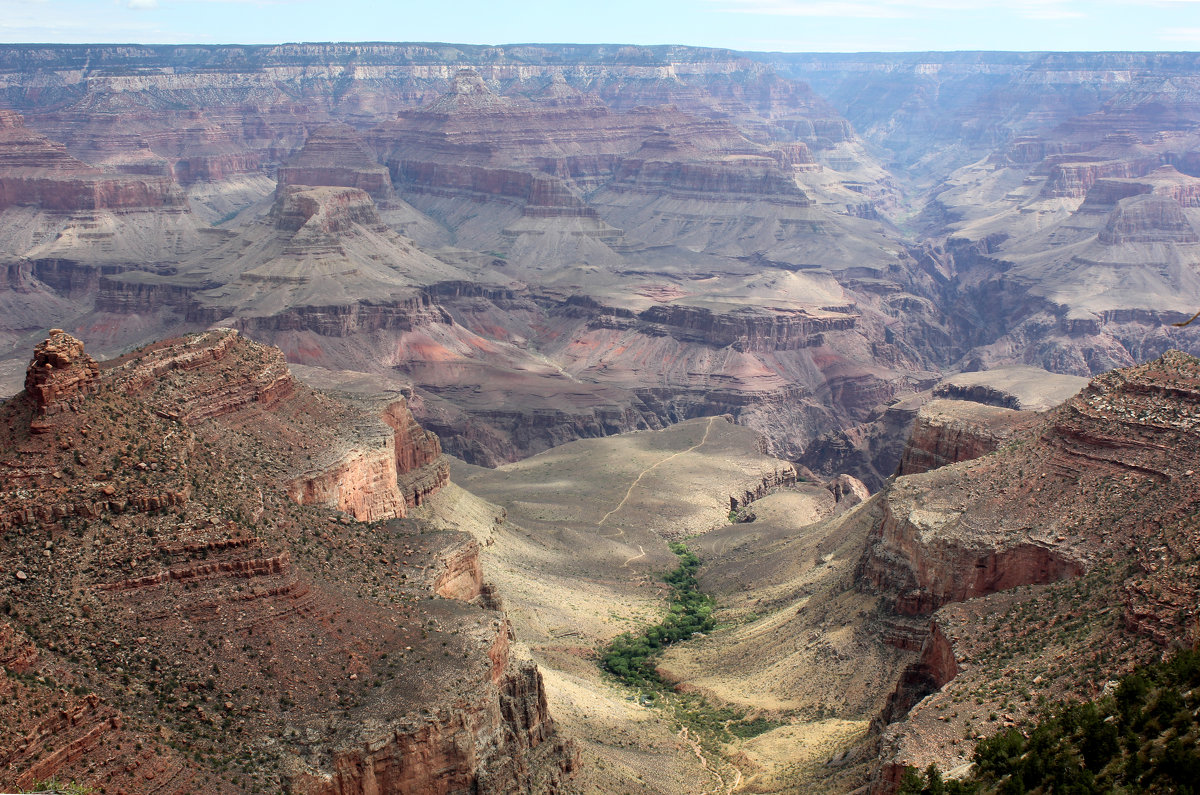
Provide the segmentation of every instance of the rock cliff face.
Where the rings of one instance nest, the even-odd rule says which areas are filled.
[[[1032,716],[1032,701],[1012,698],[1015,692],[1087,694],[1092,676],[1111,677],[1152,653],[1159,643],[1190,642],[1194,599],[1200,584],[1189,556],[1200,540],[1186,516],[1195,509],[1194,470],[1200,458],[1192,431],[1200,405],[1196,389],[1200,360],[1172,351],[1154,362],[1098,377],[1076,397],[1029,423],[1008,428],[1009,444],[992,453],[899,478],[880,497],[882,509],[857,569],[859,587],[882,595],[899,616],[933,617],[919,658],[901,679],[883,717],[881,772],[874,786],[880,792],[894,791],[904,764],[956,766],[967,754],[929,741],[948,732],[961,737],[962,727],[1008,703],[1007,726]],[[968,691],[986,693],[981,706],[945,712]],[[1083,659],[1105,673],[1083,675],[1074,667]],[[1059,631],[1066,622],[1076,626],[1069,635]]]
[[[387,200],[393,193],[388,169],[377,161],[353,128],[344,124],[330,124],[314,130],[306,140],[303,148],[286,164],[280,166],[278,173],[279,185],[341,186],[359,189],[369,194],[377,201]]]
[[[326,190],[320,191],[310,189],[303,186],[281,185],[273,212],[277,229],[289,232],[303,232],[306,239],[321,238],[335,240],[338,234],[349,230],[355,225],[380,226],[381,222],[374,205],[362,190],[355,188],[337,191]]]
[[[773,158],[764,156],[756,157],[750,155],[741,157],[731,156],[726,160],[691,163],[674,160],[649,160],[638,157],[624,159],[616,174],[612,189],[618,191],[632,191],[677,197],[693,195],[715,195],[724,200],[741,195],[777,197],[777,201],[800,207],[810,206],[812,202]],[[660,147],[669,151],[674,147]]]
[[[433,716],[417,729],[370,741],[362,750],[338,755],[334,762],[336,771],[328,782],[303,782],[299,790],[314,795],[369,795],[373,793],[562,792],[561,780],[570,774],[573,764],[561,741],[554,738],[540,675],[535,666],[528,665],[497,682],[501,694],[499,702],[489,702],[487,711],[472,713],[455,710]],[[477,737],[504,738],[499,742],[481,747]]]
[[[651,307],[637,317],[648,325],[646,334],[666,333],[682,341],[694,341],[714,347],[733,346],[736,350],[763,353],[820,346],[825,342],[821,332],[850,330],[855,328],[856,316],[837,313],[824,313],[819,317],[804,312],[788,313],[769,313],[746,310],[725,314],[716,314],[704,308],[673,305]]]
[[[859,569],[860,579],[867,587],[892,595],[894,609],[901,615],[929,614],[946,603],[962,601],[1027,584],[1050,582],[1082,574],[1086,566],[1072,554],[1044,543],[982,532],[956,509],[931,510],[903,498],[913,486],[906,480],[887,492],[884,514]]]
[[[360,426],[359,433],[364,435],[364,443],[349,451],[331,467],[313,475],[301,478],[289,487],[289,495],[302,504],[325,505],[352,514],[359,522],[406,516],[409,509],[419,505],[449,480],[449,466],[442,458],[440,443],[435,435],[419,426],[404,402],[394,402],[383,411],[382,423],[392,430],[389,438],[382,427],[370,438]]]
[[[902,455],[897,475],[915,474],[959,462],[971,460],[995,451],[1012,434],[1033,421],[1032,414],[1023,415],[1011,409],[981,405],[977,403],[962,401],[934,400],[921,407]]]
[[[90,166],[69,155],[64,147],[29,129],[19,114],[0,109],[0,211],[13,206],[28,205],[59,212],[90,210],[112,210],[186,208],[186,197],[170,177],[114,175]]]
[[[403,403],[347,402],[314,392],[292,379],[280,354],[224,329],[152,345],[97,367],[75,339],[58,332],[36,353],[30,380],[39,390],[0,406],[0,527],[6,535],[0,581],[0,662],[4,667],[0,752],[6,781],[22,787],[49,776],[136,793],[171,791],[217,793],[288,789],[310,793],[561,792],[575,765],[575,750],[556,734],[538,670],[513,658],[505,616],[479,605],[483,588],[476,542],[461,534],[431,532],[407,519],[362,524],[340,511],[295,502],[288,490],[309,467],[322,468],[326,484],[372,519],[399,515],[446,480],[437,440],[416,425]],[[384,462],[376,479],[337,463],[352,460],[351,450]],[[48,385],[34,377],[49,362],[73,381]],[[41,413],[39,395],[48,395],[71,410]],[[247,762],[229,768],[222,760],[244,755]]]
[[[1041,195],[1050,198],[1085,198],[1098,181],[1114,178],[1130,178],[1141,177],[1159,165],[1158,159],[1099,161],[1090,160],[1086,155],[1052,156],[1043,161],[1043,167],[1049,172]],[[1073,159],[1083,162],[1068,162]]]
[[[958,675],[959,669],[952,645],[935,621],[929,627],[919,651],[918,661],[907,667],[879,718],[885,724],[902,720],[914,706],[929,694],[942,688]],[[886,782],[884,787],[900,784],[895,769],[884,770],[882,783]]]
[[[1163,196],[1140,196],[1121,200],[1109,217],[1104,229],[1098,236],[1099,242],[1110,245],[1126,243],[1196,243],[1200,240],[1177,200]]]

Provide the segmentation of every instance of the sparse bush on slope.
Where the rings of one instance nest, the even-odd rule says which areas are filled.
[[[1145,666],[1126,676],[1112,695],[1090,702],[1065,702],[1055,706],[1026,736],[1015,728],[981,741],[976,749],[971,777],[963,781],[944,780],[933,765],[922,774],[910,767],[901,782],[900,795],[973,795],[978,792],[1017,795],[1027,793],[1166,792],[1193,795],[1200,792],[1200,716],[1200,651],[1182,651],[1166,662]]]

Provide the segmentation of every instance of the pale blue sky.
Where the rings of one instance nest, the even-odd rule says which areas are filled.
[[[0,42],[270,43],[290,41],[436,41],[478,44],[545,42],[681,44],[752,50],[812,51],[1012,50],[1200,50],[1200,0],[976,0],[967,3],[950,0],[603,0],[563,2],[552,0],[423,0],[386,3],[363,0],[0,0]]]

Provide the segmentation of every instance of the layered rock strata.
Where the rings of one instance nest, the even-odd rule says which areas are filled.
[[[341,186],[359,189],[369,194],[377,201],[384,201],[392,196],[392,187],[388,169],[377,161],[353,128],[345,124],[330,124],[314,130],[306,140],[302,149],[286,164],[280,166],[278,173],[279,185]]]
[[[0,211],[15,206],[33,206],[55,212],[98,210],[159,209],[182,209],[186,207],[186,198],[175,182],[168,177],[117,175],[89,165],[71,156],[62,144],[54,142],[26,127],[20,114],[7,110],[0,110]]]
[[[35,348],[34,355],[26,374],[25,391],[33,400],[36,412],[42,415],[54,414],[63,409],[72,399],[81,398],[96,389],[99,372],[99,367],[95,360],[85,353],[83,343],[60,329],[51,329],[49,337]]]
[[[968,461],[995,451],[1002,443],[1022,427],[1033,422],[1033,415],[1005,408],[988,406],[966,401],[934,400],[921,407],[902,454],[897,474],[904,475],[919,473],[962,461]]]
[[[441,455],[441,447],[436,435],[420,427],[402,400],[388,405],[383,414],[381,426],[372,434],[362,425],[357,429],[364,443],[348,452],[332,466],[316,474],[304,476],[289,486],[289,495],[302,504],[326,505],[350,514],[361,522],[403,516],[448,482],[450,468]]]
[[[341,492],[372,518],[397,516],[445,478],[436,439],[418,427],[402,403],[348,402],[314,392],[291,378],[280,354],[224,329],[152,345],[97,368],[76,340],[60,333],[38,349],[32,370],[52,359],[72,384],[68,410],[42,414],[36,389],[0,406],[0,513],[6,541],[0,559],[0,663],[5,667],[0,742],[4,781],[18,787],[51,777],[131,792],[233,793],[257,789],[326,793],[562,791],[575,763],[575,750],[555,733],[539,672],[513,658],[505,616],[484,606],[477,543],[461,533],[433,532],[407,519],[362,524],[339,510],[295,502],[288,489],[315,458],[377,448],[391,474],[387,484],[354,482],[359,473],[340,470]]]
[[[881,295],[898,310],[909,286],[907,258],[877,213],[846,217],[841,208],[886,204],[891,191],[877,172],[828,173],[820,161],[834,148],[847,160],[855,146],[852,127],[802,84],[731,53],[671,48],[629,50],[608,48],[429,48],[418,45],[284,46],[280,48],[59,50],[66,60],[96,56],[106,64],[86,85],[41,50],[8,62],[76,92],[48,104],[25,88],[18,70],[2,78],[35,128],[64,143],[62,154],[130,178],[180,181],[196,213],[218,228],[164,235],[162,213],[117,223],[106,216],[77,220],[47,247],[15,239],[11,249],[31,258],[51,297],[78,303],[77,312],[52,315],[58,325],[99,330],[109,350],[125,350],[153,335],[221,323],[278,346],[297,363],[406,377],[420,396],[421,419],[443,433],[447,450],[481,464],[511,460],[571,439],[663,425],[681,418],[729,412],[775,439],[779,454],[794,455],[823,430],[858,423],[875,406],[930,375],[929,352],[884,334]],[[613,309],[584,323],[571,323],[558,310],[577,296]],[[463,382],[504,383],[504,400],[481,401]],[[439,293],[441,283],[477,285],[472,296]],[[265,217],[258,213],[277,174],[276,203]],[[903,312],[905,326],[931,320]],[[643,362],[671,362],[663,374]]]
[[[968,753],[928,739],[961,731],[973,721],[991,722],[1004,703],[1006,727],[1033,718],[1032,693],[1086,695],[1096,676],[1113,677],[1172,641],[1190,642],[1200,578],[1190,560],[1200,542],[1189,516],[1196,510],[1195,472],[1200,462],[1194,431],[1200,416],[1200,360],[1174,351],[1152,362],[1099,377],[1077,396],[1025,426],[1010,428],[1007,444],[992,453],[900,478],[879,497],[881,510],[857,570],[859,587],[882,595],[896,614],[931,621],[918,660],[903,677],[884,715],[882,771],[873,788],[881,792],[895,791],[904,764],[957,766]],[[985,693],[977,706],[947,712],[967,691]]]

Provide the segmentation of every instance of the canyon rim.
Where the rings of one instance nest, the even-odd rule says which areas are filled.
[[[1112,699],[1122,677],[1199,643],[1200,323],[1185,325],[1200,303],[1200,55],[1180,52],[759,53],[684,46],[342,43],[261,45],[0,45],[0,395],[0,788],[28,790],[52,781],[104,793],[894,792],[913,783],[909,767],[974,782],[979,741],[1010,731],[1030,736],[1052,703]],[[630,678],[606,654],[644,641],[649,651]],[[1196,738],[1182,723],[1159,745]]]

